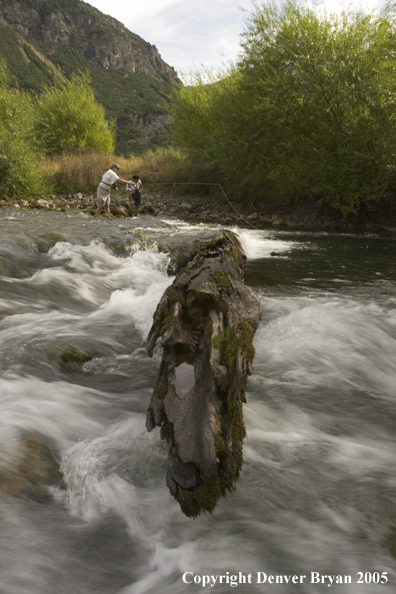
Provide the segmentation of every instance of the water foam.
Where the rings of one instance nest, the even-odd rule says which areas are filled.
[[[71,446],[71,443],[98,431],[102,431],[102,424],[93,418],[93,411],[97,411],[108,406],[100,392],[81,386],[73,385],[65,381],[47,382],[32,376],[22,377],[9,373],[0,378],[0,412],[2,431],[10,431],[25,435],[32,435],[39,434],[54,443],[59,451]],[[94,416],[98,417],[98,411]]]

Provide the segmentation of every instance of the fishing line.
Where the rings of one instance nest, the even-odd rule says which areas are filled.
[[[150,181],[145,184],[149,186],[154,185],[201,185],[218,186],[227,200],[230,205],[237,214],[243,220],[254,229],[261,230],[251,223],[238,212],[229,199],[227,195],[222,187],[220,183],[198,182],[155,182],[151,183]]]

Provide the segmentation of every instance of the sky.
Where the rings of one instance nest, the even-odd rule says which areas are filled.
[[[237,58],[240,47],[240,36],[244,28],[244,22],[254,6],[250,0],[113,0],[84,0],[101,11],[117,19],[129,29],[157,48],[163,60],[175,68],[181,78],[196,70],[208,69],[216,71]],[[364,10],[375,10],[382,0],[356,0],[352,3],[348,0],[308,0],[309,3],[322,6],[329,12],[341,11],[351,5]]]

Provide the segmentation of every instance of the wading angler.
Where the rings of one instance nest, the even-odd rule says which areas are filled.
[[[111,189],[118,190],[117,183],[120,182],[126,184],[131,183],[131,180],[125,180],[118,176],[118,172],[120,167],[117,163],[113,163],[109,170],[103,175],[97,189],[97,207],[96,214],[99,215],[103,207],[105,214],[109,214],[110,210]]]

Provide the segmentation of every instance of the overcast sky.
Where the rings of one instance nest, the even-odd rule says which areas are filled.
[[[240,36],[244,27],[244,20],[252,8],[251,0],[110,0],[84,0],[105,14],[109,14],[124,24],[128,29],[142,37],[146,41],[156,46],[164,61],[175,68],[179,74],[186,73],[202,66],[216,70],[229,60],[235,60],[239,50]],[[330,11],[342,10],[352,3],[347,0],[309,0],[317,5],[322,4]],[[353,6],[369,10],[375,8],[381,0],[354,0]]]

